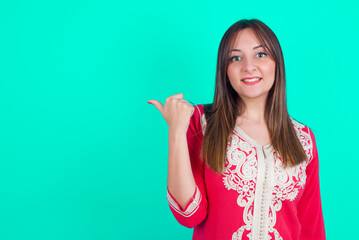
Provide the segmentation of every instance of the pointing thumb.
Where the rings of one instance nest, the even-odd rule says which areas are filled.
[[[155,106],[161,113],[163,115],[164,108],[164,104],[163,106],[159,101],[155,100],[150,100],[147,102]]]

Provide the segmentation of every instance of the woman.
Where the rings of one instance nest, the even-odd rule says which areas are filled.
[[[325,239],[325,234],[319,186],[319,164],[315,138],[310,128],[288,116],[286,102],[284,60],[280,45],[276,36],[264,23],[256,19],[248,20],[244,19],[233,24],[224,34],[219,47],[217,63],[215,94],[213,104],[193,106],[183,99],[183,94],[177,94],[167,98],[164,106],[156,100],[149,100],[162,114],[169,126],[169,150],[167,198],[172,212],[179,223],[187,227],[194,227],[193,239],[245,239],[260,240],[265,239],[304,240]]]

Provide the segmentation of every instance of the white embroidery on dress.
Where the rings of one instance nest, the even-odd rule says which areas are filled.
[[[179,205],[177,203],[171,196],[171,195],[167,189],[167,199],[169,203],[171,208],[175,210],[176,212],[185,217],[190,217],[196,212],[199,207],[200,203],[202,200],[202,195],[198,187],[196,185],[196,193],[192,202],[189,206],[188,206],[186,211],[183,211]]]
[[[227,157],[225,160],[225,171],[223,179],[224,184],[227,190],[234,190],[238,192],[237,204],[242,207],[244,207],[243,216],[244,225],[239,228],[232,236],[233,240],[241,239],[245,229],[249,232],[252,228],[255,185],[257,172],[256,150],[248,143],[235,134],[232,134],[232,142],[227,149]],[[250,232],[247,238],[252,239]]]
[[[285,169],[284,170],[282,161],[278,158],[274,158],[275,181],[275,185],[272,193],[273,197],[270,207],[269,214],[269,232],[275,232],[275,239],[282,239],[276,229],[273,228],[276,222],[276,213],[280,210],[282,206],[282,202],[285,200],[293,201],[297,197],[299,190],[303,188],[306,182],[306,167],[312,159],[312,153],[313,147],[311,138],[309,133],[304,131],[305,126],[291,118],[294,128],[299,139],[307,155],[308,161],[303,162],[296,166]]]
[[[202,129],[202,133],[204,136],[205,132],[206,124],[205,114],[202,114],[200,120],[201,125]]]
[[[227,190],[235,190],[238,194],[237,203],[239,207],[244,207],[243,216],[244,225],[239,227],[237,231],[233,233],[232,240],[240,240],[245,230],[249,231],[247,237],[252,240],[253,213],[256,184],[258,171],[257,166],[257,155],[256,148],[246,141],[236,132],[232,132],[232,143],[227,145],[227,156],[225,160],[225,170],[223,174],[223,181],[224,185]],[[282,207],[282,202],[285,200],[293,201],[297,196],[301,188],[303,188],[306,182],[306,167],[312,159],[313,154],[312,151],[313,146],[310,134],[304,131],[305,126],[291,118],[296,134],[302,145],[307,155],[308,160],[294,167],[290,167],[284,169],[280,157],[275,157],[275,151],[273,151],[274,167],[274,186],[272,190],[272,199],[269,203],[268,224],[268,229],[269,233],[273,233],[275,240],[283,240],[279,233],[274,227],[276,223],[276,214]],[[201,123],[203,135],[205,131],[206,123],[205,115],[201,113]],[[267,234],[266,239],[272,239],[271,235]]]

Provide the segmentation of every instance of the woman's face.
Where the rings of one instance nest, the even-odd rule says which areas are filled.
[[[250,28],[246,28],[238,32],[233,49],[230,49],[229,57],[230,61],[227,70],[227,75],[232,86],[243,100],[254,99],[261,99],[265,100],[269,91],[273,85],[275,77],[275,61],[271,59],[256,37],[252,29]]]

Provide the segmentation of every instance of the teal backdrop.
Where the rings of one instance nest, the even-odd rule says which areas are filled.
[[[197,104],[211,102],[213,98],[217,52],[220,40],[231,24],[243,18],[256,18],[266,23],[276,34],[281,44],[286,65],[288,106],[290,115],[312,128],[316,138],[319,153],[321,192],[327,239],[353,239],[357,236],[358,196],[357,174],[359,165],[358,153],[358,51],[358,2],[353,0],[329,1],[188,1],[162,1],[56,0],[52,1],[35,0],[31,1],[1,1],[0,8],[0,240],[38,240],[191,239],[193,229],[186,228],[177,223],[170,211],[166,198],[168,144],[167,140],[168,128],[160,113],[146,101],[155,98],[163,103],[167,97],[180,92],[184,94],[184,98]]]

